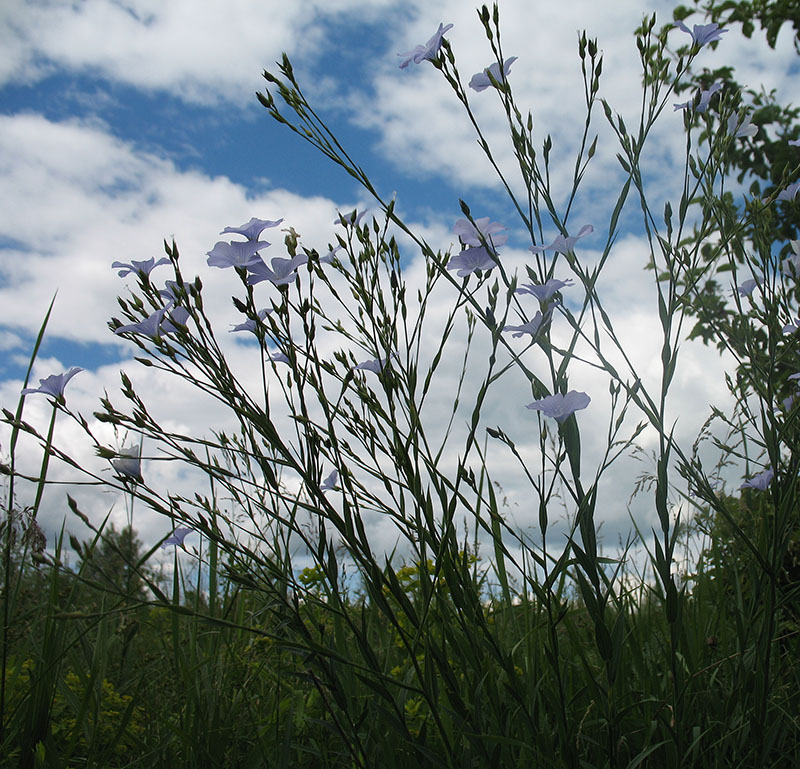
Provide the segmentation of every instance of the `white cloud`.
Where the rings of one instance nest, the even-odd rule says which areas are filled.
[[[172,0],[166,3],[149,0],[98,0],[79,3],[51,0],[31,4],[20,0],[10,0],[4,9],[5,31],[0,38],[5,52],[0,81],[34,82],[57,69],[83,73],[92,73],[141,88],[169,91],[188,101],[207,104],[222,101],[241,103],[252,98],[253,87],[261,87],[260,72],[286,51],[293,56],[318,58],[328,45],[324,25],[341,16],[368,20],[389,4],[384,0],[338,0],[334,2],[293,2],[232,0],[197,3],[192,0]]]
[[[310,90],[318,95],[330,85],[327,106],[341,96],[344,107],[370,113],[357,119],[377,131],[379,148],[405,174],[436,175],[468,190],[492,190],[491,173],[451,95],[428,64],[400,73],[393,55],[427,39],[440,20],[457,24],[450,35],[465,79],[491,61],[473,10],[453,0],[440,6],[408,5],[402,13],[388,9],[385,2],[273,3],[187,3],[54,3],[8,5],[14,15],[8,65],[0,73],[10,80],[41,78],[46,67],[95,73],[145,89],[164,89],[199,102],[249,98],[260,68],[284,47],[301,58],[317,50],[308,70],[325,74]],[[306,198],[275,187],[252,193],[225,177],[178,169],[171,160],[113,136],[102,121],[52,121],[34,113],[0,116],[0,195],[6,203],[0,234],[25,245],[3,251],[0,315],[10,345],[18,331],[34,332],[55,289],[60,288],[50,332],[74,341],[118,343],[127,356],[131,349],[108,333],[106,320],[118,311],[113,297],[126,285],[110,268],[111,262],[159,256],[161,239],[176,236],[186,277],[202,276],[207,307],[226,353],[247,387],[258,388],[259,371],[252,361],[253,350],[225,332],[241,319],[229,299],[241,290],[233,272],[207,268],[204,257],[225,225],[239,225],[252,217],[279,218],[302,233],[304,244],[321,250],[334,239],[335,210],[366,202]],[[639,20],[639,3],[577,3],[569,15],[557,4],[540,5],[534,18],[528,3],[506,0],[502,5],[504,54],[521,56],[510,76],[522,104],[532,104],[539,140],[548,132],[554,135],[553,175],[558,197],[568,190],[571,150],[578,136],[582,117],[575,20],[579,18],[606,53],[604,92],[631,124],[639,113],[638,66],[631,30]],[[634,233],[614,245],[599,290],[637,370],[651,387],[658,379],[657,321],[650,274],[642,271],[647,255],[646,243]],[[391,51],[374,67],[374,79],[355,90],[324,65],[338,53],[322,26],[332,13],[363,13],[376,20],[391,12],[399,22],[389,30]],[[232,422],[222,408],[126,360],[124,365],[164,426],[196,436]],[[683,441],[692,441],[710,403],[723,404],[726,398],[717,353],[697,345],[687,345],[674,390],[674,411]],[[499,385],[500,395],[489,403],[482,427],[501,425],[532,461],[538,457],[537,421],[523,406],[532,399],[526,378],[511,371]],[[593,407],[580,414],[588,474],[604,450],[608,413],[608,381],[588,367],[576,365],[570,386],[591,393]],[[594,222],[598,234],[582,251],[588,259],[602,242],[602,222],[609,209],[609,180],[620,179],[613,155],[600,154],[572,222]],[[426,408],[434,435],[443,433],[457,385],[464,329],[448,344],[448,358]],[[628,528],[625,507],[631,488],[631,463],[621,463],[602,486],[607,535]],[[682,124],[666,113],[647,168],[657,197],[669,186],[659,176],[681,150]],[[103,390],[118,391],[117,364],[85,373],[70,383],[69,403],[89,415]],[[454,436],[463,438],[469,405],[488,357],[485,330],[479,329],[461,410],[454,423]],[[491,460],[510,499],[521,503],[531,496],[511,458],[495,445]],[[493,91],[473,96],[477,114],[493,144],[507,140]],[[453,292],[445,291],[431,307],[433,328],[424,338],[424,353],[431,356]],[[89,467],[99,466],[79,432],[59,421],[58,435]],[[744,61],[749,48],[729,35],[715,52],[702,53],[711,62]],[[166,523],[138,506],[136,523],[148,543],[167,532]],[[422,228],[433,246],[446,248],[455,238],[434,212]],[[409,297],[424,280],[426,266],[409,248]],[[153,462],[147,469],[158,482],[190,485],[172,474],[174,464]],[[46,398],[31,398],[26,413],[44,427],[49,414]],[[35,471],[41,454],[32,442],[20,443],[20,464]],[[40,360],[36,377],[67,369],[72,361]],[[1,382],[2,404],[16,403],[20,382]],[[42,515],[55,528],[64,512],[63,497]],[[95,517],[105,513],[112,501],[85,496]],[[521,526],[530,526],[536,514],[522,504],[515,514]],[[391,546],[393,534],[374,521],[379,546]],[[509,263],[520,268],[528,253],[505,250]],[[544,377],[548,368],[534,349],[528,353]],[[647,528],[653,512],[642,502],[642,523]],[[277,234],[267,257],[281,252]],[[507,152],[500,159],[503,170],[512,167]],[[458,440],[445,460],[455,462]],[[783,42],[778,61],[789,62]],[[670,5],[659,3],[664,22]],[[545,223],[545,237],[556,234]]]

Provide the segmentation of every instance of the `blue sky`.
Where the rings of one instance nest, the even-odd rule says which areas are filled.
[[[222,228],[254,217],[285,220],[302,234],[304,243],[321,251],[334,239],[336,211],[371,205],[354,181],[269,117],[253,94],[267,85],[260,75],[287,51],[307,96],[387,199],[396,191],[400,214],[441,250],[451,247],[459,197],[468,201],[475,216],[488,216],[509,225],[512,252],[523,261],[526,243],[453,95],[429,63],[399,71],[397,54],[427,40],[441,21],[455,25],[448,34],[465,81],[493,61],[473,8],[460,1],[391,3],[387,0],[234,0],[198,3],[188,0],[96,0],[80,2],[7,0],[0,12],[0,164],[0,351],[0,396],[4,407],[13,409],[36,330],[56,289],[58,296],[36,378],[77,366],[87,369],[70,383],[70,405],[89,415],[104,391],[117,391],[119,369],[135,370],[131,348],[105,328],[125,285],[110,268],[111,262],[160,256],[162,239],[175,236],[189,271],[201,275],[221,328],[239,320],[230,304],[233,282],[204,263]],[[518,57],[509,76],[519,101],[533,110],[538,141],[552,133],[554,185],[565,190],[583,117],[576,40],[579,27],[597,38],[606,60],[601,94],[632,124],[639,114],[638,61],[632,32],[645,12],[657,11],[661,24],[671,20],[671,3],[630,0],[608,4],[579,0],[561,3],[500,0],[504,53]],[[644,252],[634,210],[610,264],[605,292],[633,351],[647,361],[655,305],[645,302]],[[792,37],[782,34],[776,51],[732,31],[715,51],[703,51],[699,64],[735,63],[740,81],[778,89],[779,99],[798,103]],[[585,240],[587,258],[604,244],[599,234],[613,202],[607,192],[622,178],[599,113],[600,148],[571,221],[577,227],[592,221],[599,237]],[[690,393],[697,410],[683,409],[687,437],[701,425],[710,403],[725,399],[716,353],[687,348],[685,374],[676,383],[678,400]],[[647,162],[656,197],[667,194],[681,159],[683,126],[680,114],[664,113]],[[179,390],[159,387],[140,371],[141,383],[175,423],[198,434],[208,431],[211,415],[189,408]],[[505,129],[491,91],[474,96],[475,110],[491,142],[502,149]],[[607,522],[611,540],[627,529],[626,492],[609,492],[618,504]],[[165,535],[163,521],[143,513],[137,524],[146,542]],[[44,522],[52,533],[64,516],[64,506],[54,491]],[[26,404],[26,416],[35,422],[47,420],[47,402],[33,397]],[[59,423],[59,434],[96,462],[71,426]],[[22,466],[36,467],[38,447],[29,442],[19,447]],[[93,502],[85,501],[98,516],[120,502],[110,498]],[[608,387],[586,374],[576,382],[601,394]],[[520,419],[514,410],[503,406],[494,421]],[[500,149],[501,167],[509,167],[508,151]],[[7,449],[7,431],[0,429],[0,447]],[[416,254],[407,252],[412,276]],[[72,477],[56,468],[54,477]]]

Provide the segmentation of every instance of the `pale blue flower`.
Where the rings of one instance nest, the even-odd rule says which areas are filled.
[[[777,197],[777,200],[792,202],[795,198],[800,190],[800,181],[798,181],[789,185],[786,189],[780,192]]]
[[[793,394],[782,400],[782,406],[785,411],[790,411],[793,405],[798,398],[798,394]]]
[[[235,325],[230,329],[230,333],[243,331],[247,331],[255,333],[257,326],[255,319],[251,318],[241,324]],[[259,320],[263,321],[273,310],[264,308],[256,313]]]
[[[140,447],[120,448],[117,459],[111,460],[111,465],[117,473],[119,478],[124,481],[131,480],[138,482],[143,482],[141,471]]]
[[[567,254],[573,252],[577,240],[593,232],[593,226],[588,224],[583,226],[576,236],[567,237],[562,234],[557,237],[549,246],[532,246],[528,249],[534,253],[539,253],[547,250],[551,250],[558,253]]]
[[[337,245],[336,247],[331,249],[327,254],[319,259],[320,264],[331,264],[339,251],[343,249],[343,246]]]
[[[57,400],[63,400],[65,387],[72,377],[84,370],[79,367],[72,367],[67,372],[57,375],[51,375],[45,378],[39,379],[40,385],[38,388],[27,387],[22,390],[21,394],[41,393],[53,397]]]
[[[335,468],[324,480],[320,486],[320,491],[330,491],[335,490],[336,484],[338,480],[338,472]]]
[[[369,211],[369,208],[359,213],[356,208],[348,214],[343,214],[339,212],[338,217],[332,224],[339,224],[344,226],[351,225],[358,227],[363,219]]]
[[[152,314],[142,321],[121,326],[114,330],[114,334],[129,333],[139,333],[154,338],[158,337],[162,334],[161,325],[168,308],[162,308]]]
[[[271,260],[271,268],[267,266],[261,258],[247,267],[249,274],[247,280],[248,285],[255,285],[267,279],[277,286],[293,283],[298,277],[297,269],[308,261],[308,257],[304,254],[300,254],[291,259],[276,257]]]
[[[788,381],[789,380],[793,380],[795,381],[800,380],[800,372],[787,376]]]
[[[239,227],[226,227],[220,234],[234,233],[242,235],[252,241],[257,241],[259,236],[264,229],[269,228],[273,228],[284,222],[283,218],[275,221],[263,220],[252,218],[249,222]]]
[[[692,31],[685,25],[683,21],[676,21],[674,26],[691,35],[694,43],[701,47],[709,43],[721,40],[721,35],[729,31],[725,29],[720,29],[718,24],[714,23],[710,23],[705,25],[693,25]]]
[[[262,241],[249,241],[217,242],[212,250],[207,253],[208,258],[207,265],[220,268],[237,267],[246,267],[260,260],[258,251],[269,246],[270,242]]]
[[[190,316],[190,312],[186,307],[178,306],[173,309],[170,315],[163,320],[161,326],[161,331],[168,334],[177,332],[180,330],[177,326],[185,326]]]
[[[168,308],[177,303],[178,299],[179,284],[175,281],[169,280],[165,282],[165,288],[158,291],[159,295],[166,303]]]
[[[789,324],[783,326],[782,331],[785,334],[792,334],[797,332],[800,327],[800,318],[796,319],[792,319]]]
[[[699,89],[699,99],[695,111],[700,114],[705,113],[710,105],[710,101],[714,94],[722,89],[722,83],[717,81],[707,90]],[[694,98],[684,103],[673,105],[675,111],[687,109],[693,106],[695,100]]]
[[[584,409],[590,404],[590,397],[584,392],[570,391],[565,394],[557,393],[535,401],[527,405],[526,408],[539,411],[546,416],[552,418],[561,423],[576,411]]]
[[[562,280],[551,278],[544,284],[528,284],[517,289],[515,293],[522,294],[530,294],[536,297],[540,302],[545,303],[557,292],[563,288],[568,287],[574,284],[573,279]]]
[[[744,482],[740,487],[740,491],[746,488],[750,488],[758,490],[766,490],[771,483],[774,477],[774,472],[770,467],[768,469]]]
[[[447,264],[447,269],[451,270],[458,269],[457,276],[464,278],[477,271],[489,271],[498,265],[487,251],[485,247],[481,246],[465,249],[457,255],[450,258]]]
[[[473,75],[468,86],[477,92],[480,92],[492,86],[490,75],[496,83],[501,83],[505,82],[509,74],[511,65],[519,58],[515,56],[505,60],[503,64],[502,76],[500,70],[499,63],[495,62],[481,72]]]
[[[515,332],[511,335],[515,338],[519,338],[526,334],[528,334],[534,337],[538,334],[540,328],[547,315],[543,315],[541,311],[537,311],[533,318],[529,321],[519,326],[505,326],[503,330]]]
[[[727,122],[728,134],[736,138],[750,138],[756,135],[758,131],[758,127],[751,124],[751,119],[749,115],[745,116],[740,125],[738,115],[732,113]]]
[[[490,217],[482,217],[474,220],[474,224],[466,219],[460,219],[455,223],[453,230],[459,237],[462,243],[467,246],[478,247],[486,243],[496,247],[505,244],[507,240],[507,235],[496,235],[501,231],[507,229],[498,222],[490,222]]]
[[[177,527],[170,536],[163,541],[161,545],[161,549],[165,549],[172,545],[184,547],[184,541],[187,535],[193,532],[192,528],[182,527]]]
[[[117,261],[113,262],[111,266],[114,269],[119,269],[118,276],[123,277],[131,273],[136,273],[147,277],[154,268],[163,264],[170,264],[170,259],[163,257],[157,261],[153,258],[141,261],[132,260],[131,263],[124,263]]]
[[[283,352],[278,351],[271,353],[266,354],[267,359],[275,363],[283,363],[288,365],[292,365],[291,364],[289,359]]]
[[[800,145],[800,139],[796,139],[798,140],[789,140],[788,143],[790,146],[794,146],[799,147]]]
[[[750,297],[757,286],[761,284],[762,280],[759,278],[745,280],[743,283],[736,287],[737,292],[742,296],[746,297]]]
[[[380,374],[386,366],[391,358],[397,358],[397,354],[395,353],[386,358],[380,358],[363,362],[353,367],[352,371],[361,370],[369,371],[376,374]]]
[[[444,25],[440,23],[437,32],[429,39],[425,45],[418,45],[413,50],[399,54],[403,59],[398,68],[404,69],[408,67],[411,62],[418,64],[425,60],[433,60],[439,52],[444,34],[453,27],[453,24]]]
[[[796,277],[800,276],[800,241],[794,240],[789,242],[794,253],[781,262],[781,272],[785,275],[791,277]]]

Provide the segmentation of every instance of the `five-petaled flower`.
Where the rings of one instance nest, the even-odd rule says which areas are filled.
[[[484,246],[479,246],[465,249],[458,254],[450,258],[447,264],[447,269],[451,270],[456,269],[459,277],[465,278],[474,272],[481,271],[488,272],[498,265],[497,264]]]
[[[351,225],[357,227],[359,226],[362,220],[370,210],[366,209],[359,214],[357,209],[354,210],[346,214],[338,213],[338,218],[333,221],[333,224],[339,224],[345,226]]]
[[[737,292],[742,296],[746,297],[750,297],[757,286],[761,284],[762,280],[759,278],[753,278],[745,281],[736,287]]]
[[[235,267],[247,267],[259,261],[258,251],[269,246],[270,242],[249,240],[245,241],[217,242],[212,250],[207,253],[208,258],[207,265],[222,268]]]
[[[133,260],[129,263],[124,263],[117,261],[113,262],[111,266],[114,269],[119,269],[118,276],[123,277],[131,273],[136,273],[147,277],[154,268],[163,264],[169,264],[169,258],[163,257],[157,261],[153,258],[141,261]]]
[[[125,481],[143,482],[141,471],[140,446],[119,449],[117,459],[111,460],[111,464],[113,468],[117,473],[120,480]]]
[[[161,548],[165,549],[171,545],[179,546],[183,546],[186,536],[193,531],[191,528],[185,527],[177,527],[170,536],[165,539],[161,544]]]
[[[335,247],[330,249],[327,254],[319,258],[319,264],[332,264],[337,254],[341,249],[342,251],[344,246],[338,245]]]
[[[129,333],[139,333],[155,339],[160,336],[162,332],[161,325],[167,310],[166,308],[162,308],[149,316],[145,319],[136,323],[126,324],[115,329],[114,334]]]
[[[178,296],[180,289],[178,282],[169,280],[165,282],[165,288],[158,291],[159,295],[166,303],[166,307],[168,308],[176,304],[178,300]]]
[[[584,392],[570,391],[565,394],[557,393],[535,401],[525,408],[536,410],[560,423],[565,420],[576,411],[584,409],[589,405],[591,398]]]
[[[505,326],[503,330],[514,332],[512,335],[515,339],[521,337],[526,333],[534,337],[537,335],[543,322],[549,314],[549,312],[543,315],[541,311],[537,311],[533,318],[529,321],[519,326]]]
[[[752,477],[746,481],[740,486],[740,491],[746,488],[750,488],[758,490],[766,490],[774,478],[774,472],[770,467],[768,469]]]
[[[750,138],[756,135],[759,130],[757,126],[751,124],[751,117],[747,115],[740,124],[738,115],[732,114],[729,118],[727,124],[728,134],[736,138]]]
[[[226,234],[231,233],[243,235],[250,241],[257,241],[261,233],[264,229],[276,227],[285,220],[282,218],[274,221],[258,219],[254,217],[248,222],[240,227],[227,227],[219,234]]]
[[[676,21],[674,26],[691,35],[694,43],[701,47],[709,43],[715,42],[721,40],[721,35],[729,30],[719,28],[719,24],[711,23],[704,25],[695,24],[691,31],[683,21]]]
[[[701,114],[706,112],[710,104],[710,101],[714,94],[722,89],[722,83],[718,81],[713,84],[708,90],[700,89],[698,103],[694,110]],[[679,104],[674,104],[674,110],[685,110],[690,108],[694,105],[695,97],[686,102]]]
[[[785,275],[791,277],[800,277],[800,240],[792,240],[790,243],[793,253],[781,262],[781,272]]]
[[[230,333],[244,331],[249,331],[255,333],[257,326],[256,320],[251,318],[241,324],[235,325],[230,329]],[[265,308],[258,311],[257,316],[260,321],[263,321],[273,310]]]
[[[352,368],[352,371],[361,370],[369,371],[376,374],[380,374],[386,366],[391,358],[397,358],[397,354],[394,353],[388,357],[369,360],[358,364]]]
[[[787,185],[787,188],[783,190],[778,194],[777,199],[778,200],[790,202],[794,201],[800,189],[800,181]]]
[[[561,280],[550,277],[545,284],[527,284],[517,289],[515,293],[522,294],[529,294],[534,296],[542,303],[546,302],[557,292],[563,288],[568,287],[574,284],[573,279]]]
[[[548,246],[532,246],[528,249],[534,253],[539,253],[548,250],[564,254],[573,252],[577,240],[593,232],[593,225],[586,224],[581,229],[577,235],[568,237],[561,234]]]
[[[289,365],[291,365],[289,358],[281,351],[275,351],[277,352],[267,353],[266,358],[274,363],[283,363]]]
[[[320,491],[330,491],[335,490],[336,484],[338,480],[338,472],[335,468],[323,481],[320,486]]]
[[[495,247],[505,244],[508,236],[496,234],[507,228],[497,222],[490,222],[490,217],[481,217],[471,222],[466,219],[460,219],[455,223],[453,230],[459,237],[462,243],[467,246],[478,247],[486,243]]]
[[[38,388],[29,387],[22,389],[21,394],[40,393],[54,397],[56,400],[63,401],[65,388],[70,379],[83,370],[81,367],[72,367],[67,372],[56,375],[55,374],[39,380],[40,384]]]
[[[468,85],[478,93],[492,86],[492,77],[496,83],[503,84],[508,77],[511,65],[519,58],[515,56],[509,58],[504,61],[501,74],[499,63],[495,62],[481,72],[473,75]]]
[[[425,44],[416,46],[413,50],[399,54],[403,59],[399,66],[402,69],[407,68],[412,62],[418,64],[425,60],[433,60],[439,52],[444,34],[452,28],[454,24],[443,25],[441,22],[437,31]]]
[[[190,313],[188,309],[179,305],[173,309],[168,317],[163,320],[161,324],[161,331],[168,334],[177,332],[180,330],[177,326],[186,326]]]
[[[267,266],[260,257],[247,267],[249,274],[246,282],[251,286],[266,280],[271,281],[275,286],[287,285],[294,282],[298,276],[297,269],[308,261],[308,257],[304,254],[300,254],[291,259],[276,257],[271,260],[271,268]]]

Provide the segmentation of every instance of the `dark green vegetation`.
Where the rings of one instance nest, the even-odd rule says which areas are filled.
[[[569,200],[574,200],[592,154],[591,117],[600,105],[619,141],[623,181],[598,261],[583,263],[576,253],[575,223],[559,216],[549,177],[550,136],[535,149],[531,119],[515,106],[510,82],[494,82],[524,184],[505,187],[533,244],[555,229],[575,241],[528,263],[527,278],[539,286],[569,274],[575,285],[569,303],[540,299],[540,308],[570,332],[559,347],[543,322],[521,352],[503,331],[532,313],[464,203],[463,231],[473,225],[493,265],[454,278],[449,259],[407,228],[306,102],[286,59],[261,104],[375,194],[384,221],[342,217],[336,259],[326,264],[289,229],[284,244],[298,275],[271,287],[270,315],[256,304],[245,266],[234,267],[240,293],[233,303],[251,324],[263,389],[242,387],[217,343],[204,307],[201,281],[183,279],[176,245],[165,245],[174,281],[170,306],[144,269],[109,326],[140,347],[142,363],[187,380],[231,409],[236,429],[204,438],[164,431],[123,373],[120,408],[104,397],[95,418],[157,446],[207,478],[211,493],[183,497],[149,486],[135,454],[95,441],[99,455],[116,463],[117,477],[103,483],[192,531],[201,544],[165,577],[130,528],[92,525],[71,500],[72,511],[96,533],[91,542],[70,541],[78,561],[66,564],[62,539],[47,552],[35,522],[42,494],[24,511],[15,502],[14,446],[20,432],[35,436],[45,451],[37,488],[42,491],[51,455],[70,461],[54,437],[55,414],[74,419],[93,439],[95,428],[54,395],[51,428],[43,436],[17,413],[2,412],[12,430],[3,531],[0,767],[414,767],[479,768],[794,767],[800,765],[800,603],[798,596],[800,434],[791,374],[800,370],[796,339],[781,327],[797,314],[796,285],[773,249],[790,231],[772,229],[774,209],[754,199],[742,209],[727,195],[727,180],[741,168],[739,137],[711,129],[697,146],[691,142],[704,129],[687,113],[687,157],[682,198],[662,214],[650,211],[639,163],[650,128],[674,97],[667,67],[673,59],[650,19],[637,37],[647,87],[641,121],[632,133],[598,93],[603,61],[595,41],[579,38],[588,116]],[[597,288],[598,277],[619,236],[619,218],[630,193],[642,213],[661,337],[658,382],[648,393],[632,361],[615,368],[622,350]],[[527,453],[515,443],[514,426],[486,426],[488,394],[516,376],[536,401],[570,392],[569,369],[589,360],[607,384],[608,450],[598,461],[581,451],[581,418],[536,414],[539,444]],[[736,370],[727,379],[737,407],[727,414],[714,410],[694,446],[678,445],[666,406],[689,316],[700,319],[703,338],[733,354]],[[638,570],[631,558],[604,556],[597,539],[604,474],[647,428],[653,437],[654,471],[636,486],[651,501],[654,530],[640,532],[649,549]],[[538,526],[535,538],[514,528],[492,478],[496,456],[516,463]],[[434,380],[450,344],[459,352],[457,390],[432,408],[451,410],[443,435],[424,432]],[[756,302],[737,295],[717,316],[703,304],[715,273],[761,277]],[[425,64],[441,71],[483,140],[448,41]],[[407,295],[396,231],[409,235],[425,261],[425,274]],[[368,532],[377,519],[392,525],[407,560],[374,550]],[[755,485],[734,496],[715,491],[722,468],[738,467]],[[422,320],[438,286],[448,290],[452,308],[434,332]],[[498,11],[478,15],[500,63]],[[740,107],[730,92],[714,119],[725,125]],[[695,42],[673,70],[685,77],[701,44]],[[570,520],[559,528],[556,513],[566,507]],[[696,555],[676,568],[684,546]],[[792,173],[780,168],[775,192]],[[158,325],[169,310],[172,327]],[[696,513],[684,523],[678,509]]]
[[[262,563],[230,565],[212,560],[220,575],[216,595],[200,598],[191,581],[176,577],[174,601],[152,606],[93,586],[94,562],[84,560],[73,572],[14,560],[16,591],[7,659],[2,766],[104,767],[143,766],[186,767],[517,766],[792,767],[800,760],[800,636],[796,549],[777,576],[776,604],[766,599],[772,589],[762,567],[727,528],[716,525],[690,589],[678,597],[678,667],[668,665],[671,629],[660,589],[644,587],[630,574],[630,591],[617,589],[605,612],[613,636],[604,642],[589,610],[563,583],[539,596],[512,591],[510,600],[489,594],[482,561],[463,551],[452,551],[437,565],[384,568],[381,597],[334,587],[323,570],[308,569],[281,586]],[[758,545],[757,508],[731,498],[731,510]],[[107,576],[122,580],[142,553],[120,549]],[[105,540],[110,553],[121,543],[119,532]]]

